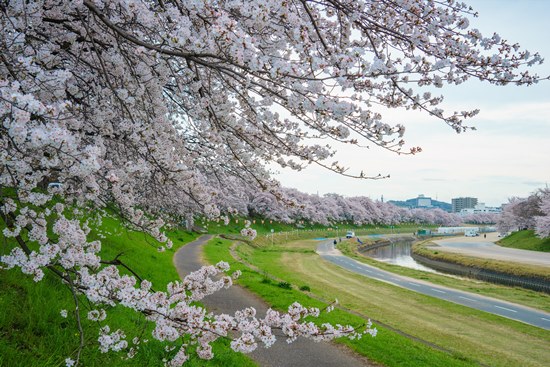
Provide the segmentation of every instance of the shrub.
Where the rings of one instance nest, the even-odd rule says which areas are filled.
[[[288,290],[292,289],[292,285],[290,283],[286,282],[279,282],[278,285],[278,287],[285,289],[289,289]]]

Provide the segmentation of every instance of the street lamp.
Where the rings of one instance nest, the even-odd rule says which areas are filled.
[[[273,246],[274,236],[274,229],[271,229],[272,246]]]

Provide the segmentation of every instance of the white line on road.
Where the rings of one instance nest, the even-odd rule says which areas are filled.
[[[550,323],[550,319],[548,319],[541,317],[542,320],[549,321]]]
[[[495,305],[494,307],[505,310],[512,312],[517,313],[517,312],[518,311],[507,308]]]
[[[461,296],[459,296],[459,298],[474,302],[478,302],[476,300],[469,298]]]
[[[419,284],[414,283],[410,282],[407,283],[409,284],[416,287],[421,287],[421,285]]]
[[[444,294],[448,292],[443,291],[438,289],[430,288],[431,290],[439,293],[443,293]]]

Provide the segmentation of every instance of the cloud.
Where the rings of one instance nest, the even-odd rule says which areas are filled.
[[[450,181],[449,179],[439,178],[424,178],[421,180],[425,181],[436,182],[446,182]]]
[[[530,186],[542,187],[547,185],[548,183],[549,182],[535,181],[523,181],[522,184]]]

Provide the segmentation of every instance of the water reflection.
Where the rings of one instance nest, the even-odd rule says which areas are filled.
[[[361,252],[365,255],[371,257],[379,261],[385,262],[405,267],[432,272],[436,272],[436,271],[421,264],[416,262],[411,256],[412,239],[406,241],[400,241],[384,246],[369,250],[363,251]]]

